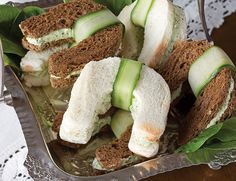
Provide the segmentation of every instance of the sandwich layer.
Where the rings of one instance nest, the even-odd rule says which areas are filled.
[[[179,41],[175,44],[173,52],[170,55],[167,61],[163,66],[161,70],[159,70],[160,73],[163,77],[169,86],[172,94],[176,99],[179,95],[173,95],[177,93],[181,94],[182,85],[186,80],[187,82],[189,69],[191,64],[209,48],[212,46],[206,41]]]
[[[93,61],[87,64],[81,73],[81,74],[73,86],[68,108],[64,115],[60,131],[60,136],[63,140],[75,143],[85,144],[89,141],[96,126],[99,121],[99,115],[104,114],[111,106],[111,95],[113,91],[113,86],[115,82],[120,65],[121,58],[115,57],[104,59],[98,62]],[[133,92],[133,97],[132,104],[130,107],[131,114],[134,121],[130,140],[128,146],[132,152],[138,155],[146,157],[151,157],[157,154],[159,147],[159,140],[165,129],[171,98],[169,88],[167,84],[161,76],[154,70],[144,65],[143,66],[140,74],[140,78]]]
[[[27,19],[20,24],[20,27],[25,38],[23,40],[23,46],[28,49],[33,49],[37,51],[40,51],[48,47],[56,46],[65,43],[73,42],[73,38],[71,36],[70,30],[76,20],[80,17],[86,14],[100,10],[106,7],[105,6],[98,4],[91,0],[75,0],[77,1],[72,1],[68,3],[63,3],[49,9],[48,12],[38,16],[33,16]],[[68,30],[70,31],[61,32],[59,32],[63,30]]]
[[[74,143],[85,144],[89,141],[99,121],[99,115],[103,115],[110,109],[111,105],[111,94],[113,89],[113,85],[119,68],[120,62],[120,58],[110,58],[99,61],[98,63],[93,61],[87,64],[83,70],[80,76],[75,83],[72,90],[68,108],[64,115],[62,123],[60,129],[60,136],[63,140]]]
[[[85,64],[91,61],[97,61],[109,57],[117,55],[119,52],[120,46],[122,41],[122,37],[123,29],[122,25],[116,25],[105,29],[98,32],[92,36],[86,39],[81,42],[76,46],[56,53],[52,55],[49,59],[48,70],[49,68],[50,79],[51,83],[54,88],[61,88],[66,87],[72,85],[79,75],[81,70]]]
[[[235,80],[236,77],[234,72],[229,69],[225,68],[205,87],[203,92],[197,99],[190,111],[187,115],[183,124],[180,128],[179,137],[179,142],[181,145],[185,144],[193,138],[197,136],[201,131],[210,126],[215,124],[220,121],[222,121],[231,116],[234,109],[236,105],[236,84]]]

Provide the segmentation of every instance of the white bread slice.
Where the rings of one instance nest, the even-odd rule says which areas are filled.
[[[93,61],[87,64],[82,71],[81,74],[75,83],[72,90],[68,108],[64,115],[62,123],[60,129],[60,136],[63,140],[74,143],[82,144],[86,144],[90,139],[95,128],[95,125],[99,120],[98,114],[99,115],[105,114],[111,106],[111,94],[113,89],[113,85],[119,68],[120,62],[120,58],[108,58],[102,60],[98,62]]]
[[[168,44],[171,39],[171,36],[173,32],[174,22],[174,7],[172,3],[171,3],[167,0],[154,0],[154,1],[147,17],[147,18],[145,26],[144,43],[143,48],[140,55],[138,59],[147,65],[153,68],[157,68],[157,65],[161,63],[163,57],[165,52],[168,47]]]
[[[157,154],[159,147],[159,140],[164,131],[166,126],[167,116],[169,109],[171,98],[170,90],[167,84],[163,78],[156,72],[152,69],[143,65],[139,81],[133,93],[134,98],[132,104],[130,108],[132,116],[134,120],[131,136],[129,143],[129,149],[133,152],[139,155],[147,157],[151,157]]]
[[[130,17],[131,13],[137,2],[136,1],[130,5],[125,7],[121,12],[118,18],[125,26],[125,33],[122,46],[122,51],[121,53],[122,57],[133,59],[137,59],[152,68],[158,69],[167,59],[170,53],[173,49],[173,46],[176,41],[186,39],[186,22],[184,13],[182,9],[177,6],[173,5],[170,1],[166,0],[154,0],[154,1],[147,17],[147,20],[144,29],[134,25]]]
[[[132,22],[130,18],[131,14],[132,11],[137,2],[136,0],[135,2],[128,6],[124,7],[120,14],[119,13],[118,19],[124,24],[125,28],[125,32],[122,44],[122,48],[121,55],[126,58],[133,59],[137,59],[141,51],[143,45],[143,41],[144,31],[141,27],[135,26]]]
[[[98,114],[104,114],[111,106],[111,95],[120,63],[120,58],[109,58],[96,62],[89,62],[82,71],[80,76],[77,80],[73,87],[68,108],[64,115],[60,130],[60,136],[63,140],[74,143],[85,144],[89,141],[95,128],[95,124],[99,121]],[[156,72],[152,69],[144,65],[143,65],[139,81],[133,93],[134,97],[132,104],[130,108],[132,116],[134,120],[134,124],[132,129],[131,138],[129,142],[129,149],[136,154],[146,157],[154,156],[158,152],[159,144],[159,139],[165,129],[171,98],[169,87],[163,78]]]

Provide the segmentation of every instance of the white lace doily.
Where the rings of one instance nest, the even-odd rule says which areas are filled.
[[[15,113],[13,109],[6,106],[0,105],[0,125],[1,123],[0,132],[0,181],[25,180],[32,180],[29,176],[27,171],[23,165],[23,163],[26,157],[28,149],[27,149],[21,128],[18,121]],[[219,28],[223,23],[225,17],[235,12],[236,8],[236,0],[206,0],[206,5],[205,7],[207,24],[210,34],[214,28]],[[197,4],[197,0],[174,0],[174,3],[184,8],[188,24],[188,37],[192,39],[204,39],[205,37],[200,21],[198,14]],[[33,1],[35,0],[15,0],[15,2],[20,2]],[[0,4],[3,4],[10,0],[0,0]],[[31,168],[33,170],[37,168]]]
[[[211,34],[213,29],[215,28],[219,28],[223,23],[225,17],[231,15],[236,9],[236,0],[205,0],[205,8],[206,20],[207,24],[210,34]],[[173,2],[178,5],[184,8],[188,24],[187,32],[190,39],[198,40],[201,39],[205,39],[205,35],[202,28],[199,15],[198,12],[197,0],[174,0]]]

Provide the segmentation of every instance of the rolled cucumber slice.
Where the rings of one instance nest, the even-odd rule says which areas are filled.
[[[121,110],[118,110],[113,116],[111,120],[111,128],[116,137],[119,139],[121,138],[122,134],[124,134],[127,130],[133,123],[133,119],[130,112]]]
[[[144,28],[145,26],[146,21],[147,17],[147,16],[152,5],[153,0],[137,0],[137,3],[133,10],[131,14],[131,18],[133,23],[138,26],[140,26]]]
[[[79,18],[75,23],[73,27],[73,30],[76,43],[71,46],[73,46],[77,45],[79,43],[83,40],[87,38],[100,30],[116,24],[121,23],[118,19],[111,11],[107,9],[104,9],[102,10],[87,14]]]
[[[121,59],[121,61],[118,73],[117,74],[115,82],[113,86],[112,99],[112,105],[115,107],[125,110],[129,111],[130,109],[131,103],[132,105],[133,92],[140,77],[140,73],[142,68],[142,63],[141,63],[137,61],[125,59]]]
[[[235,66],[231,60],[228,56],[221,48],[214,46],[213,46],[203,53],[203,55],[198,58],[190,67],[190,68],[188,76],[188,80],[193,92],[196,97],[201,94],[201,93],[205,87],[211,80],[215,78],[218,73],[225,67],[229,67],[235,71],[236,70]]]

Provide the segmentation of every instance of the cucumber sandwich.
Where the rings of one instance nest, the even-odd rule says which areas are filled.
[[[114,14],[104,6],[96,3],[91,0],[77,0],[67,3],[63,3],[51,8],[46,12],[40,15],[31,17],[20,23],[20,27],[24,37],[22,41],[23,46],[30,51],[22,61],[22,69],[25,73],[25,79],[28,85],[37,86],[44,85],[47,83],[42,83],[42,73],[45,77],[49,77],[53,88],[63,88],[72,85],[79,75],[81,70],[85,64],[92,60],[96,61],[108,57],[117,55],[119,53],[123,35],[124,27]],[[43,70],[38,69],[42,62],[44,62]],[[33,59],[30,61],[26,61],[25,59]],[[46,73],[48,68],[49,75]]]
[[[170,94],[169,87],[161,76],[152,69],[136,61],[115,57],[101,60],[102,61],[92,61],[86,64],[79,77],[76,81],[72,89],[71,95],[68,108],[64,114],[59,133],[61,139],[70,143],[83,144],[87,144],[93,134],[100,130],[100,128],[106,124],[110,124],[113,131],[118,140],[110,144],[116,144],[118,149],[114,151],[108,149],[112,146],[109,144],[97,150],[97,156],[94,162],[94,167],[98,169],[98,164],[103,165],[105,169],[115,169],[136,159],[137,155],[149,158],[157,154],[159,147],[159,140],[165,129],[170,102]],[[101,115],[103,115],[109,111],[111,107],[115,107],[120,110],[115,113],[113,117],[109,116],[101,119]],[[104,160],[103,154],[107,155],[107,159],[113,157],[113,161],[117,163],[112,166],[105,164],[109,160]],[[116,157],[115,153],[120,155]]]
[[[122,47],[122,56],[129,58],[136,58],[144,63],[149,66],[156,69],[160,69],[167,59],[170,53],[173,49],[173,45],[177,40],[181,40],[186,38],[186,26],[185,17],[184,13],[182,9],[176,6],[167,0],[137,0],[130,5],[125,7],[122,11],[118,17],[125,26],[125,33],[123,42]]]
[[[218,47],[212,45],[205,41],[180,41],[175,45],[175,49],[170,56],[168,61],[163,68],[161,74],[167,82],[173,95],[187,80],[192,91],[196,98],[196,100],[184,119],[183,123],[180,127],[179,142],[181,145],[185,144],[193,138],[200,134],[205,129],[222,121],[231,116],[235,106],[236,106],[236,86],[235,82],[236,78],[235,72],[236,68],[230,59],[224,51]],[[186,93],[180,89],[179,93],[176,97],[180,96],[180,94]]]

